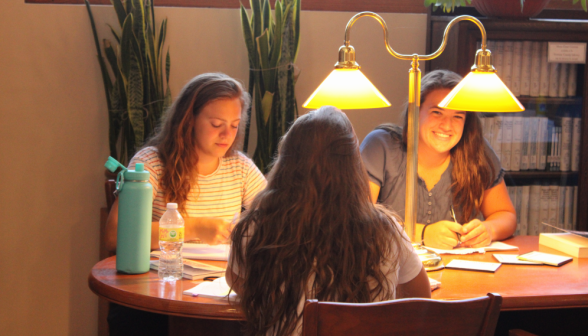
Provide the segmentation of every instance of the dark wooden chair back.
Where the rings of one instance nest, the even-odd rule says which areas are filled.
[[[368,335],[373,336],[398,335],[494,335],[502,300],[500,295],[490,293],[485,297],[453,301],[444,301],[429,299],[401,299],[374,303],[352,304],[348,303],[320,302],[316,300],[307,300],[303,314],[303,336]]]

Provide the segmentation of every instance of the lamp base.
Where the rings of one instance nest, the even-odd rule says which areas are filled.
[[[422,245],[417,243],[413,243],[413,248],[414,248],[423,264],[424,267],[427,272],[432,271],[443,269],[445,267],[442,260],[441,256],[435,252],[427,249]]]

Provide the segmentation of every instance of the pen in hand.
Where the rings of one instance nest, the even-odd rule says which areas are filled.
[[[457,243],[456,248],[461,246],[461,235],[460,233],[456,233],[458,241],[458,245]],[[458,223],[458,221],[457,221],[453,207],[452,205],[451,207],[451,211],[453,218],[456,223]]]

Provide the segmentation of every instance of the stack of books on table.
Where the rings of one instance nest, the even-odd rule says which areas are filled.
[[[184,267],[183,274],[183,278],[191,280],[195,280],[202,279],[206,277],[214,276],[223,277],[225,274],[225,268],[209,265],[208,264],[192,260],[183,259]],[[159,264],[159,260],[151,260],[150,263],[150,268],[153,270],[158,270]]]
[[[539,244],[545,246],[552,248],[578,258],[588,258],[588,232],[572,231],[568,232],[548,233],[541,233],[539,239]]]

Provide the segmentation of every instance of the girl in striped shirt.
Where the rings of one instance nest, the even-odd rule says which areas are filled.
[[[152,249],[158,248],[158,238],[159,220],[165,211],[167,202],[178,202],[178,207],[185,220],[185,241],[199,239],[206,243],[217,243],[227,239],[230,229],[230,222],[251,202],[255,195],[265,187],[265,178],[252,161],[236,149],[242,143],[250,97],[239,82],[229,76],[219,73],[206,73],[193,78],[182,90],[179,96],[165,115],[157,132],[131,160],[128,169],[134,169],[136,163],[142,163],[150,173],[150,182],[153,187]],[[116,249],[116,233],[118,213],[118,201],[113,204],[107,223],[108,240],[107,247],[111,250]]]

